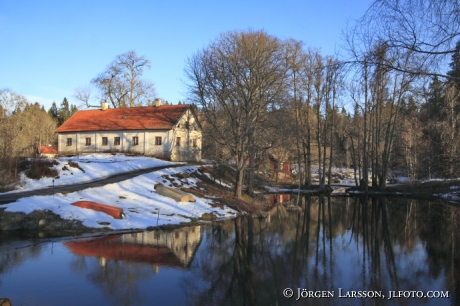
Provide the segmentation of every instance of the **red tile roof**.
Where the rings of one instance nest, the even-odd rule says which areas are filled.
[[[39,146],[38,151],[38,153],[43,154],[58,154],[58,150],[56,146]]]
[[[155,129],[156,130],[169,130],[176,124],[189,105],[184,104],[182,105],[164,105],[156,107],[150,106],[144,107],[118,108],[103,110],[88,110],[78,111],[56,130],[57,133],[64,132],[93,131],[133,130]]]

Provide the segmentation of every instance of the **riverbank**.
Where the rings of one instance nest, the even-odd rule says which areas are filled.
[[[229,219],[237,215],[237,211],[218,201],[197,184],[201,182],[199,166],[181,166],[171,163],[175,168],[168,168],[140,175],[131,179],[73,192],[63,192],[52,195],[23,197],[15,202],[0,206],[0,230],[4,231],[13,230],[35,230],[51,232],[85,232],[131,230],[143,230],[154,227],[165,227],[191,223],[200,221]],[[79,178],[104,174],[116,171],[121,168],[126,169],[127,165],[138,164],[137,169],[147,165],[150,167],[155,165],[169,163],[152,158],[140,157],[128,157],[98,154],[98,156],[80,156],[78,167],[69,170],[69,166],[59,164],[54,167],[60,177],[65,175],[73,179],[75,183],[79,182]],[[195,202],[178,202],[155,192],[154,186],[159,183],[174,188],[185,190],[195,190],[195,194],[202,192],[202,196],[195,196]],[[73,206],[70,204],[82,200],[108,204],[124,209],[124,219],[115,219],[105,213]],[[36,179],[32,184],[25,184],[23,190],[31,186],[35,188],[40,185],[46,185],[51,178]],[[90,173],[87,167],[99,170],[99,174]],[[67,179],[67,184],[72,183],[71,179]]]
[[[270,201],[270,196],[265,195],[259,191],[266,192],[270,180],[259,177],[256,186],[259,192],[251,197],[246,195],[237,199],[233,194],[232,181],[233,177],[231,171],[217,180],[212,175],[212,166],[197,165],[163,169],[147,174],[143,174],[129,180],[74,192],[66,192],[45,196],[36,196],[21,198],[16,202],[0,206],[0,230],[7,231],[34,230],[42,236],[59,237],[91,233],[146,230],[157,228],[165,229],[185,225],[233,218],[240,214],[248,214],[258,217],[265,217],[279,200]],[[72,206],[69,204],[82,200],[93,201],[121,207],[124,211],[125,217],[119,221],[103,213]],[[172,199],[160,195],[155,192],[154,186],[159,183],[187,192],[194,196],[197,202],[176,202]],[[288,190],[283,188],[271,189],[267,191],[283,193]],[[318,189],[314,189],[302,192],[318,193]],[[103,161],[103,164],[114,164]],[[95,164],[95,160],[87,164]],[[40,184],[36,181],[34,187]]]
[[[264,194],[260,193],[250,197],[246,195],[240,198],[234,197],[231,182],[225,178],[216,182],[210,174],[210,167],[202,166],[185,166],[174,168],[169,168],[138,176],[129,180],[94,188],[68,193],[59,193],[49,196],[37,196],[22,198],[16,202],[0,206],[0,231],[12,231],[29,230],[38,231],[43,236],[57,237],[87,233],[94,233],[114,231],[139,230],[158,228],[166,229],[184,225],[234,218],[239,214],[250,214],[258,217],[265,216],[270,209],[274,206]],[[123,219],[117,220],[103,213],[72,206],[72,202],[86,200],[109,204],[123,208],[125,215]],[[196,202],[177,202],[172,199],[157,194],[153,186],[159,183],[184,191],[194,196]],[[259,182],[260,187],[268,182]]]
[[[418,199],[442,199],[454,204],[460,203],[460,179],[443,179],[441,180],[429,180],[420,182],[413,184],[396,184],[387,186],[385,189],[381,190],[380,188],[369,186],[368,195],[403,196]],[[347,189],[348,194],[363,194],[361,187],[352,187]]]
[[[233,218],[240,214],[248,214],[258,217],[266,217],[275,204],[282,201],[270,199],[266,192],[278,193],[329,194],[334,190],[327,188],[321,189],[317,186],[308,187],[295,185],[290,182],[274,182],[262,175],[257,177],[255,186],[258,191],[251,198],[247,195],[238,198],[233,195],[232,181],[234,176],[230,167],[217,176],[212,166],[207,165],[180,166],[176,164],[145,157],[137,157],[107,154],[78,156],[80,163],[76,165],[75,159],[58,160],[58,165],[54,167],[60,177],[67,178],[59,182],[69,184],[76,183],[83,179],[87,179],[129,169],[149,166],[170,164],[176,168],[163,169],[119,182],[72,192],[62,192],[52,195],[24,197],[16,202],[0,206],[0,231],[34,230],[54,236],[63,236],[84,233],[94,233],[111,231],[142,230],[157,228],[165,228]],[[453,180],[447,182],[428,182],[417,185],[400,185],[390,186],[383,191],[370,189],[370,195],[394,195],[426,198],[437,197],[452,201],[460,199],[459,181]],[[122,219],[115,219],[104,213],[69,205],[78,201],[91,201],[108,204],[122,208],[126,216]],[[155,192],[154,187],[158,183],[187,192],[195,197],[196,202],[177,202],[170,198],[162,196]],[[22,189],[32,189],[49,184],[50,178],[44,178],[37,180],[26,180]],[[349,188],[348,192],[359,194],[359,188]]]

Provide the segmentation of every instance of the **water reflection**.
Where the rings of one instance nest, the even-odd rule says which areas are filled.
[[[190,227],[185,227],[172,231],[154,231],[125,234],[105,236],[100,238],[77,241],[65,242],[64,245],[71,250],[72,253],[76,255],[97,257],[101,266],[106,266],[108,260],[135,262],[151,264],[157,272],[159,266],[178,267],[187,267],[190,263],[201,241],[200,226],[194,226]]]
[[[354,305],[416,305],[420,304],[443,305],[457,304],[458,274],[456,266],[459,256],[454,246],[458,239],[456,218],[458,208],[442,204],[426,203],[416,205],[414,200],[396,200],[388,207],[385,198],[338,198],[305,196],[297,201],[302,208],[302,213],[290,214],[282,204],[269,223],[267,219],[238,218],[230,222],[216,224],[206,231],[208,242],[200,254],[204,254],[192,265],[193,276],[185,280],[187,290],[187,299],[197,305],[205,304],[222,305],[282,305],[294,303],[298,293],[298,288],[313,291],[332,291],[335,298],[302,298],[297,302],[318,305],[335,305],[339,304]],[[449,291],[449,299],[388,299],[389,291],[414,290],[426,292],[433,290]],[[381,292],[384,299],[362,299],[341,297],[352,291],[364,291]],[[283,295],[284,288],[294,288],[294,296],[287,300]],[[197,276],[207,285],[200,287],[194,286]]]
[[[201,242],[201,235],[200,226],[192,226],[169,231],[158,230],[154,231],[105,236],[100,238],[66,242],[64,244],[73,254],[77,255],[72,262],[72,267],[74,272],[85,275],[88,280],[103,291],[105,296],[115,304],[126,305],[137,305],[148,304],[150,294],[141,291],[142,285],[150,279],[152,274],[159,274],[160,267],[187,268],[192,260],[197,249]],[[97,259],[97,264],[88,260],[92,258]]]
[[[274,197],[276,204],[269,218],[241,217],[233,220],[166,231],[142,232],[66,242],[53,249],[46,245],[0,252],[0,291],[7,297],[15,297],[13,304],[22,304],[21,294],[18,285],[32,290],[37,285],[27,277],[42,273],[44,279],[55,279],[64,297],[92,297],[78,302],[102,305],[149,305],[153,304],[172,305],[186,304],[195,305],[289,305],[293,304],[332,305],[460,305],[459,294],[459,231],[458,222],[459,208],[441,203],[401,199],[373,198],[333,198],[325,196],[291,196]],[[449,299],[388,298],[389,291],[449,291]],[[43,287],[34,294],[34,299],[57,305],[56,288],[44,282]],[[347,292],[364,291],[381,292],[386,298],[350,298]],[[303,288],[311,292],[331,292],[333,297],[298,297]],[[282,295],[285,288],[293,288],[293,297],[289,299]],[[68,260],[54,260],[52,268],[43,268],[50,259],[63,257]]]

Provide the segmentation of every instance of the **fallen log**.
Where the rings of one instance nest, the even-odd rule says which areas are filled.
[[[124,214],[123,209],[119,207],[114,206],[91,201],[78,201],[71,204],[71,205],[83,208],[90,209],[97,211],[103,212],[111,216],[116,219],[122,219]]]
[[[154,187],[155,191],[159,194],[173,199],[177,202],[195,202],[195,200],[193,196],[187,193],[180,190],[167,187],[161,184],[156,184]]]

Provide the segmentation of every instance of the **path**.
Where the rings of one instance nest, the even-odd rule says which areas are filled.
[[[0,205],[9,203],[14,202],[20,198],[33,196],[40,195],[53,195],[54,193],[71,192],[79,191],[84,189],[103,186],[109,184],[118,182],[133,178],[139,175],[163,169],[168,168],[181,167],[187,164],[175,164],[169,165],[153,167],[129,172],[116,174],[103,179],[100,179],[89,182],[83,183],[78,183],[70,185],[58,186],[34,190],[13,193],[7,194],[0,194]]]

